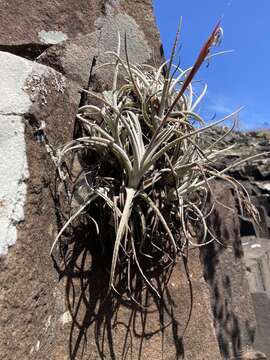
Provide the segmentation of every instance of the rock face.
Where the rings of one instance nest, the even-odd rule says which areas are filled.
[[[269,338],[270,320],[267,314],[269,313],[270,295],[269,291],[270,263],[269,253],[270,239],[270,157],[269,153],[270,149],[270,131],[246,132],[245,133],[233,132],[227,140],[229,144],[234,144],[235,148],[232,151],[230,156],[225,157],[219,165],[220,169],[240,159],[255,155],[262,155],[230,170],[229,174],[245,186],[249,193],[254,204],[258,209],[261,219],[260,226],[248,219],[243,215],[239,215],[240,225],[240,234],[243,246],[247,277],[255,311],[257,325],[257,329],[255,333],[255,348],[264,352],[270,358]]]
[[[15,0],[8,2],[1,1],[1,19],[3,26],[0,32],[0,79],[0,155],[2,160],[0,166],[0,223],[2,232],[0,236],[0,349],[3,359],[41,360],[96,359],[165,359],[219,360],[242,354],[246,345],[252,346],[255,334],[255,321],[244,270],[236,212],[227,217],[221,208],[213,215],[212,224],[228,247],[223,249],[216,244],[203,249],[201,253],[194,249],[189,256],[189,268],[194,298],[190,295],[190,285],[182,260],[177,264],[167,286],[164,302],[158,302],[145,290],[141,300],[151,307],[146,310],[106,296],[107,275],[103,259],[96,250],[96,240],[85,236],[86,232],[81,230],[68,242],[62,244],[53,258],[49,258],[49,250],[61,223],[61,210],[59,206],[59,189],[55,172],[53,151],[73,137],[74,121],[80,98],[79,89],[87,83],[92,57],[97,59],[97,67],[111,60],[112,55],[103,55],[105,50],[116,50],[118,29],[123,43],[126,32],[128,53],[131,63],[161,63],[159,34],[156,28],[150,0],[112,0],[80,2],[56,1],[24,3]],[[112,79],[109,69],[104,67],[96,70],[90,85],[92,90],[98,92],[105,90]],[[264,189],[254,195],[267,213],[266,183],[259,184]],[[222,189],[219,195],[222,201],[234,201],[230,194],[231,189]],[[267,181],[267,167],[260,170],[263,181]],[[262,341],[257,343],[259,351],[266,344]],[[38,57],[37,62],[26,60]],[[226,217],[225,224],[220,221]]]
[[[64,43],[50,48],[46,51],[38,58],[38,62],[48,65],[60,71],[66,76],[77,82],[82,86],[86,85],[92,60],[94,56],[97,58],[97,70],[100,65],[105,64],[114,60],[113,54],[104,54],[109,51],[116,51],[118,46],[118,31],[121,35],[121,57],[125,58],[125,42],[124,38],[126,33],[127,41],[127,52],[131,63],[146,63],[159,64],[161,59],[160,54],[160,48],[159,35],[153,25],[152,18],[149,6],[147,7],[145,3],[139,2],[132,6],[130,1],[125,6],[125,13],[121,9],[120,2],[117,6],[107,2],[105,16],[94,18],[95,30],[88,34],[79,36]],[[95,71],[95,90],[100,91],[105,90],[112,80],[111,67],[106,66]],[[141,8],[142,14],[138,13]],[[141,16],[144,12],[145,17]]]
[[[151,311],[146,312],[111,299],[106,299],[104,265],[90,246],[79,240],[65,268],[57,255],[53,262],[49,255],[50,247],[58,229],[60,216],[56,196],[57,185],[55,177],[52,148],[57,148],[72,137],[75,116],[79,102],[78,85],[82,86],[88,77],[89,63],[98,54],[98,66],[109,59],[101,55],[104,50],[115,50],[117,43],[116,29],[120,30],[123,44],[124,33],[128,32],[128,52],[132,62],[154,62],[152,51],[157,51],[158,63],[160,43],[153,19],[151,2],[145,1],[106,2],[91,2],[80,12],[78,3],[72,7],[72,17],[80,16],[83,21],[67,21],[71,14],[70,7],[64,3],[47,3],[37,7],[27,4],[18,6],[17,29],[24,28],[24,33],[6,30],[14,37],[9,38],[2,34],[1,73],[1,112],[1,154],[5,161],[1,163],[1,223],[2,227],[0,271],[1,293],[0,302],[1,314],[0,319],[1,335],[0,346],[1,356],[6,360],[21,359],[59,360],[81,358],[98,359],[140,358],[171,359],[186,357],[199,360],[203,356],[207,359],[220,359],[220,353],[214,330],[208,289],[204,279],[198,253],[191,256],[193,284],[195,298],[192,305],[187,279],[181,262],[174,271],[168,290],[165,307],[153,302]],[[35,63],[7,52],[8,51],[33,59],[38,54],[36,50],[45,50],[39,45],[65,39],[66,35],[70,40],[50,48],[38,61],[51,67]],[[110,80],[110,73],[106,70],[98,72],[91,86],[96,91],[104,89]],[[65,23],[65,27],[57,26],[53,13],[58,5],[58,24]],[[191,305],[193,309],[188,328],[183,336]],[[31,22],[31,30],[27,32],[26,21]],[[28,18],[19,16],[21,12],[30,14]],[[6,11],[11,17],[10,6],[6,4]],[[6,15],[7,30],[9,21]],[[33,47],[26,44],[38,44]],[[87,21],[90,14],[92,21]]]
[[[213,232],[221,243],[213,242],[207,246],[202,248],[201,252],[203,260],[205,277],[209,285],[212,302],[212,306],[215,322],[215,327],[222,355],[225,359],[238,356],[246,346],[252,346],[254,341],[256,325],[252,301],[245,272],[245,268],[243,260],[243,250],[240,237],[239,225],[235,203],[229,184],[224,184],[217,182],[213,188],[216,198],[219,204],[213,212],[209,219],[209,224]],[[229,206],[232,210],[228,211]]]
[[[52,195],[54,172],[44,145],[38,135],[39,129],[43,120],[46,126],[44,130],[51,134],[51,142],[57,141],[59,145],[70,136],[78,100],[78,88],[60,74],[49,68],[7,53],[0,53],[1,63],[1,94],[7,94],[6,101],[1,102],[1,144],[0,148],[3,153],[1,169],[1,179],[5,179],[6,186],[1,187],[1,247],[0,270],[1,296],[0,301],[1,315],[0,319],[1,335],[0,345],[1,355],[4,359],[53,359],[52,345],[56,346],[61,337],[54,337],[61,327],[61,317],[64,312],[64,300],[57,279],[57,275],[48,256],[50,245],[50,240],[57,230],[54,203]]]
[[[56,1],[52,0],[45,2],[39,1],[38,3],[31,1],[27,2],[23,2],[16,0],[11,1],[1,1],[1,13],[0,18],[3,25],[0,35],[0,44],[5,45],[39,44],[54,44],[75,36],[81,34],[88,33],[94,30],[93,21],[86,21],[93,13],[102,16],[102,2],[93,1],[89,2],[80,2],[72,3],[67,0]]]
[[[160,47],[159,35],[155,25],[151,0],[145,0],[135,1],[127,0],[123,1],[117,0],[106,0],[80,1],[72,3],[67,0],[56,1],[52,0],[44,2],[40,1],[36,2],[31,1],[27,2],[22,2],[18,0],[7,1],[1,0],[0,4],[1,8],[0,20],[2,25],[0,33],[0,50],[10,52],[33,59],[39,55],[51,45],[56,44],[68,39],[74,39],[75,37],[93,33],[99,30],[102,26],[103,19],[112,19],[117,27],[118,18],[113,18],[112,13],[118,13],[132,18],[135,23],[142,29],[152,49],[158,58]]]
[[[265,238],[270,238],[270,152],[270,133],[266,131],[257,132],[243,133],[233,132],[227,140],[228,145],[236,145],[230,152],[230,155],[223,158],[218,167],[221,169],[241,159],[256,155],[265,154],[258,157],[236,167],[235,167],[228,172],[231,176],[242,183],[248,191],[254,204],[259,211],[261,219],[260,227],[243,216],[240,216],[240,226],[241,236],[253,236]]]
[[[69,264],[66,286],[66,297],[69,309],[73,322],[65,327],[66,335],[69,339],[70,345],[69,349],[65,348],[70,359],[80,358],[82,352],[85,359],[123,359],[183,359],[221,359],[220,353],[213,326],[213,319],[210,306],[208,288],[204,280],[198,252],[194,252],[190,257],[190,274],[192,278],[194,297],[193,303],[191,302],[189,286],[183,265],[180,262],[173,272],[165,292],[163,305],[153,298],[148,290],[144,291],[141,300],[142,304],[150,306],[147,311],[135,306],[127,306],[113,298],[105,298],[108,278],[108,274],[104,271],[105,265],[103,257],[94,255],[94,249],[89,246],[84,246],[82,242],[72,250],[73,256]],[[88,258],[92,259],[92,270],[89,274]],[[191,305],[193,310],[189,321],[189,314]]]
[[[1,130],[1,158],[5,160],[1,162],[1,174],[5,175],[1,179],[1,188],[0,192],[1,210],[1,229],[0,254],[7,254],[8,246],[15,244],[16,238],[16,226],[24,220],[24,212],[23,208],[25,203],[27,182],[29,175],[26,153],[25,130],[25,117],[31,118],[30,125],[37,129],[43,119],[48,119],[48,111],[55,111],[54,107],[55,103],[48,104],[48,97],[51,103],[53,93],[57,94],[55,100],[65,92],[68,83],[61,74],[58,74],[50,68],[36,64],[8,53],[0,52],[0,58],[2,66],[0,70],[1,84],[0,92],[1,92],[0,114],[1,120],[0,124]],[[72,122],[69,122],[69,126],[72,126]],[[34,118],[36,123],[32,123]]]
[[[258,325],[255,341],[256,347],[265,353],[269,358],[270,354],[269,337],[270,339],[270,315],[270,271],[270,239],[266,239],[251,237],[242,238],[245,255],[247,275],[252,296]]]

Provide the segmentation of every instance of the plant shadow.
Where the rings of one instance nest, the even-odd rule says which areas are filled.
[[[65,295],[67,307],[72,318],[69,335],[69,356],[70,360],[81,359],[110,359],[114,360],[135,359],[146,359],[146,353],[150,352],[148,357],[158,359],[166,358],[163,352],[168,352],[168,345],[173,359],[180,359],[184,357],[184,350],[179,328],[184,326],[174,317],[174,300],[166,284],[170,277],[170,271],[164,273],[161,269],[150,269],[144,268],[145,273],[150,276],[158,290],[162,295],[161,299],[156,296],[151,289],[145,286],[141,280],[135,278],[137,272],[133,273],[136,285],[132,292],[133,300],[127,299],[124,284],[121,292],[121,274],[119,275],[118,288],[119,294],[113,292],[108,295],[109,273],[109,266],[111,262],[112,252],[112,246],[103,247],[104,240],[109,234],[103,234],[103,241],[97,236],[93,236],[94,232],[89,223],[85,222],[76,226],[73,230],[73,236],[69,239],[68,244],[62,244],[62,258],[56,266],[61,278],[66,278]]]

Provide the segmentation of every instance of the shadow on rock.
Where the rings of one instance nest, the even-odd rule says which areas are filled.
[[[243,251],[239,231],[239,224],[235,205],[229,189],[220,187],[220,189],[216,188],[218,192],[219,204],[208,219],[208,224],[212,232],[219,241],[214,241],[207,246],[201,248],[201,257],[204,268],[204,276],[209,285],[210,290],[215,329],[218,338],[220,350],[223,357],[227,359],[233,356],[238,356],[242,351],[244,346],[250,346],[254,343],[255,327],[255,321],[253,308],[246,277],[243,259]],[[230,206],[231,210],[224,206]]]
[[[144,263],[144,271],[162,295],[162,300],[157,297],[150,288],[145,286],[136,271],[132,272],[130,282],[133,286],[132,295],[127,293],[123,275],[120,270],[117,275],[117,288],[119,295],[114,292],[108,295],[109,273],[112,254],[112,243],[109,232],[102,234],[102,241],[98,236],[93,236],[95,230],[89,225],[89,221],[78,225],[74,231],[73,238],[67,246],[62,244],[63,256],[62,260],[57,261],[58,270],[61,278],[66,277],[66,303],[72,318],[69,339],[69,355],[71,360],[80,359],[111,359],[115,360],[126,359],[162,359],[165,355],[175,359],[181,359],[184,353],[179,327],[185,327],[177,321],[174,315],[174,302],[167,285],[171,271],[165,272]]]

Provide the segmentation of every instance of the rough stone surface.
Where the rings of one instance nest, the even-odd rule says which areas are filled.
[[[27,190],[24,200],[19,198],[21,218],[13,223],[16,234],[16,243],[7,250],[0,258],[0,325],[1,331],[0,344],[1,358],[8,360],[19,359],[41,359],[47,360],[56,359],[55,352],[59,344],[63,343],[62,326],[62,316],[66,310],[61,285],[57,280],[57,273],[54,269],[49,255],[50,245],[57,231],[57,222],[52,194],[54,186],[54,172],[43,142],[39,142],[35,132],[43,120],[51,142],[58,140],[59,144],[71,136],[73,123],[78,101],[78,88],[51,69],[7,53],[1,54],[1,65],[6,71],[1,76],[1,89],[10,95],[7,99],[8,106],[4,104],[1,116],[1,139],[5,135],[0,148],[6,157],[7,161],[1,169],[0,179],[5,178],[9,184],[10,204],[16,202],[16,193],[13,184],[20,174],[19,183],[23,183]],[[25,157],[27,157],[28,171],[29,175],[27,179],[23,178],[24,171]],[[1,187],[1,196],[6,189]],[[21,189],[17,194],[22,194]],[[1,243],[3,238],[1,232]]]
[[[253,235],[268,238],[270,234],[269,173],[269,157],[230,171],[230,175],[241,181],[249,189],[263,220],[261,229],[244,217],[238,223],[236,210],[229,212],[221,206],[211,217],[210,222],[225,247],[214,243],[201,251],[201,263],[196,249],[189,254],[189,267],[193,290],[193,309],[189,324],[183,337],[191,303],[188,283],[182,261],[175,267],[167,287],[164,303],[156,302],[146,290],[141,300],[150,306],[148,312],[120,301],[106,298],[108,276],[105,266],[106,260],[95,251],[95,241],[82,241],[83,233],[78,233],[70,254],[64,241],[52,262],[48,255],[50,247],[60,225],[60,217],[56,193],[57,185],[54,168],[44,145],[44,133],[54,148],[60,146],[72,136],[75,115],[79,101],[78,86],[85,86],[93,56],[98,56],[91,88],[98,92],[106,90],[112,78],[110,69],[106,66],[98,70],[98,66],[112,60],[112,55],[102,55],[106,50],[116,50],[118,29],[121,35],[123,56],[124,33],[127,33],[127,44],[130,61],[134,63],[160,63],[160,42],[154,19],[151,0],[115,0],[79,2],[56,1],[23,3],[17,0],[7,2],[1,1],[1,13],[0,50],[8,51],[33,59],[42,53],[37,60],[50,68],[17,58],[9,54],[1,54],[0,85],[0,154],[7,159],[0,167],[0,175],[5,174],[0,181],[0,224],[4,234],[0,239],[2,255],[0,262],[0,325],[1,329],[0,346],[1,357],[8,360],[19,359],[51,360],[100,359],[156,359],[173,360],[177,359],[214,360],[233,358],[242,359],[261,359],[264,355],[255,351],[243,352],[246,345],[253,345],[256,349],[268,352],[267,342],[269,319],[265,315],[269,306],[266,279],[258,275],[259,264],[263,261],[265,273],[268,265],[265,252],[250,260],[255,291],[252,295],[258,323],[256,332],[254,313],[245,273],[240,235]],[[233,133],[229,142],[240,144],[238,149],[219,164],[220,168],[245,154],[270,149],[269,137]],[[217,190],[218,200],[234,208],[234,200],[229,189],[220,186]]]
[[[270,300],[269,296],[267,296],[266,292],[258,292],[252,294],[257,322],[257,328],[255,340],[255,344],[254,346],[264,352],[268,360],[270,357],[270,346],[269,342],[270,336],[270,326],[269,328],[270,320]]]
[[[252,350],[248,350],[246,351],[238,357],[236,358],[232,358],[229,360],[267,360],[267,357],[261,352]]]
[[[56,189],[54,168],[44,145],[44,133],[54,148],[71,138],[76,110],[79,102],[77,86],[59,73],[53,70],[6,53],[3,57],[3,62],[13,67],[9,81],[13,88],[7,86],[2,90],[10,95],[7,101],[3,101],[1,116],[11,121],[15,116],[22,123],[21,137],[26,151],[29,176],[26,183],[27,191],[24,206],[24,220],[17,225],[17,241],[0,260],[0,279],[1,287],[0,310],[0,325],[1,329],[0,350],[4,359],[64,360],[82,358],[93,359],[147,359],[202,359],[221,359],[215,334],[208,292],[197,253],[190,256],[192,281],[195,298],[192,305],[187,280],[183,267],[180,263],[173,273],[167,292],[166,305],[161,306],[149,299],[154,312],[147,312],[117,301],[105,301],[106,289],[106,277],[105,266],[95,252],[86,258],[94,265],[91,272],[89,262],[83,267],[85,260],[84,253],[91,251],[91,242],[84,248],[80,248],[83,243],[78,240],[79,253],[73,252],[68,265],[62,271],[63,263],[56,257],[54,265],[49,256],[49,250],[59,226],[59,213],[55,196]],[[116,21],[120,26],[121,35],[126,30],[131,36],[129,47],[130,59],[135,62],[148,62],[152,57],[152,46],[159,50],[159,37],[155,38],[153,16],[143,18],[151,9],[151,3],[147,1],[134,2],[128,1],[123,4],[126,14],[119,16],[120,2],[108,2],[104,4],[104,16],[96,16],[97,21],[92,21],[93,31],[84,38],[93,40],[94,53],[110,49],[114,50],[118,38],[110,32],[116,30]],[[67,46],[71,46],[65,58],[67,64],[73,63],[72,56],[89,60],[90,53],[86,43],[80,48],[78,44],[67,42]],[[80,73],[76,61],[72,71],[65,73],[81,85],[88,78],[89,64],[82,61],[81,65],[84,72],[80,78],[71,77]],[[96,84],[102,88],[110,79],[110,72],[103,71],[96,80]],[[193,308],[192,316],[184,338],[183,334],[191,304]],[[51,31],[60,31],[45,27],[46,36],[52,35]],[[160,330],[160,322],[164,324],[164,329]],[[7,79],[4,71],[1,77]]]
[[[24,221],[17,226],[17,242],[0,261],[0,281],[1,285],[0,312],[0,325],[2,332],[0,342],[1,355],[5,359],[65,360],[79,358],[90,359],[108,358],[117,359],[124,355],[126,359],[182,359],[221,359],[213,325],[213,317],[210,307],[209,292],[204,279],[198,253],[191,253],[189,264],[194,296],[192,305],[187,279],[183,266],[180,262],[172,275],[167,291],[166,305],[161,306],[152,300],[150,294],[145,294],[145,299],[151,304],[149,313],[118,302],[106,301],[106,274],[103,259],[91,252],[91,241],[84,247],[80,237],[76,242],[77,247],[62,272],[59,266],[64,264],[60,262],[55,262],[55,269],[49,255],[49,250],[57,229],[57,219],[54,198],[55,194],[54,173],[51,160],[46,152],[42,136],[37,137],[37,131],[41,122],[45,123],[44,131],[51,144],[60,145],[71,137],[76,110],[79,101],[77,87],[58,73],[46,67],[6,53],[2,57],[2,63],[11,63],[18,71],[12,73],[13,96],[15,115],[10,115],[11,102],[6,114],[1,115],[7,121],[12,121],[17,115],[24,127],[25,137],[23,149],[17,148],[17,152],[26,149],[29,176],[27,183],[27,192],[24,207]],[[193,309],[187,332],[183,335],[191,305]],[[85,253],[91,254],[92,272],[88,261]],[[160,331],[160,320],[164,325],[164,330]],[[16,102],[23,104],[16,109]],[[58,273],[62,281],[57,281]]]
[[[39,32],[39,38],[42,43],[49,44],[55,44],[59,43],[68,39],[68,36],[64,33],[60,31],[45,31],[43,30]]]
[[[28,111],[32,104],[31,100],[28,94],[23,89],[26,79],[31,73],[33,69],[33,64],[30,62],[12,55],[4,52],[0,52],[0,60],[2,65],[0,71],[1,80],[0,91],[1,96],[0,101],[0,114],[7,115],[11,114],[22,115]],[[37,64],[35,67],[35,71],[41,74],[45,72],[46,68]]]
[[[215,322],[216,331],[222,355],[225,359],[239,355],[247,344],[253,346],[256,326],[254,311],[246,275],[239,229],[239,223],[237,217],[237,211],[234,200],[229,187],[219,181],[213,188],[215,192],[217,201],[226,206],[218,205],[212,214],[209,219],[209,224],[221,243],[213,242],[207,246],[202,248],[202,259],[204,266],[204,273],[209,286],[212,298],[212,306]],[[228,211],[228,206],[233,209]]]
[[[189,287],[184,267],[181,260],[173,271],[164,294],[163,303],[154,298],[148,290],[142,292],[141,303],[149,308],[144,310],[137,306],[120,301],[116,297],[106,299],[106,291],[108,283],[107,261],[95,251],[95,239],[91,239],[91,245],[89,247],[89,234],[85,242],[75,242],[71,255],[66,256],[69,260],[66,264],[64,273],[66,277],[66,302],[70,312],[69,323],[65,327],[71,345],[65,344],[64,351],[68,359],[106,359],[155,359],[159,360],[164,359],[172,360],[174,359],[217,360],[221,359],[213,325],[213,317],[210,306],[209,291],[204,279],[198,251],[191,251],[189,265],[194,297],[192,304]],[[185,332],[191,306],[192,306],[192,314]],[[156,277],[157,282],[162,278]]]
[[[23,89],[24,84],[27,78],[33,72],[33,64],[10,54],[0,52],[0,63],[1,61],[0,76],[1,80],[0,87],[0,154],[2,160],[0,166],[0,204],[1,202],[0,213],[1,232],[0,239],[0,254],[6,254],[9,246],[16,242],[16,226],[19,222],[24,220],[24,214],[23,207],[26,194],[26,180],[28,176],[28,171],[26,157],[26,147],[24,137],[24,129],[23,114],[28,112],[32,104],[30,97]],[[35,65],[35,71],[40,74],[44,74],[47,70],[44,66]]]
[[[228,174],[243,184],[248,191],[254,204],[258,209],[261,219],[260,227],[253,222],[244,217],[240,217],[240,230],[241,236],[255,236],[265,238],[270,238],[270,170],[269,172],[270,166],[270,131],[259,131],[257,132],[249,132],[245,133],[241,132],[232,132],[230,136],[227,139],[227,145],[234,145],[234,148],[230,151],[230,155],[223,157],[217,165],[218,168],[221,169],[241,159],[256,155],[260,155],[260,156],[229,170]]]
[[[230,170],[229,174],[245,186],[251,197],[252,202],[257,208],[259,212],[261,220],[259,226],[252,221],[243,216],[240,216],[240,233],[242,240],[245,255],[246,271],[255,311],[257,326],[254,345],[256,349],[264,351],[268,358],[270,357],[269,339],[270,319],[268,315],[269,311],[269,278],[270,260],[269,255],[270,233],[270,185],[269,174],[270,164],[269,160],[270,142],[270,132],[266,130],[265,131],[249,132],[233,132],[227,140],[229,145],[234,144],[235,146],[230,155],[223,158],[219,165],[220,170],[233,161],[250,156],[257,155],[261,155],[259,157]]]
[[[270,281],[270,243],[269,239],[263,239],[252,237],[242,238],[245,256],[246,266],[246,271],[250,289],[254,305],[257,322],[257,329],[255,339],[255,346],[266,354],[269,359],[270,355],[270,347],[269,343],[270,335]]]
[[[260,293],[265,292],[270,298],[270,243],[269,239],[265,239],[252,237],[243,237],[242,240],[244,250],[246,267],[247,267],[247,274],[249,282],[250,290],[253,293]]]
[[[0,255],[6,254],[9,246],[14,245],[16,241],[17,235],[16,227],[18,223],[24,220],[24,212],[23,207],[26,194],[26,186],[25,182],[28,176],[28,172],[25,149],[24,132],[24,127],[21,116],[8,115],[10,116],[0,115],[0,155],[1,159],[0,166],[0,227]]]
[[[144,31],[145,27],[141,28],[134,18],[127,14],[119,13],[112,8],[112,15],[99,18],[94,22],[97,30],[91,33],[52,47],[46,51],[38,58],[38,62],[48,65],[60,71],[67,77],[77,82],[81,86],[85,86],[89,75],[89,71],[94,55],[97,59],[97,65],[95,71],[95,90],[100,91],[106,89],[112,80],[112,67],[108,66],[97,69],[101,65],[110,62],[114,62],[115,58],[111,54],[106,55],[105,52],[110,51],[117,51],[118,43],[118,31],[121,36],[121,55],[125,60],[124,42],[125,33],[127,37],[127,47],[129,59],[131,63],[140,64],[145,63],[154,62],[154,54],[157,64],[159,63],[160,55],[157,51],[157,45],[159,42],[158,33],[154,43],[151,43],[146,36]]]
[[[2,24],[0,34],[0,44],[5,45],[27,44],[45,42],[41,32],[50,32],[52,31],[65,33],[68,38],[81,34],[89,33],[94,29],[92,21],[89,18],[95,14],[102,15],[102,1],[83,1],[71,2],[68,0],[55,1],[57,0],[43,1],[31,1],[23,2],[19,0],[15,0],[7,1],[1,0],[1,9],[0,20]]]
[[[1,10],[0,19],[2,25],[0,33],[0,49],[24,56],[33,59],[39,55],[50,45],[80,36],[93,33],[101,27],[104,19],[113,19],[114,14],[118,13],[123,15],[132,17],[137,24],[144,33],[154,53],[158,58],[160,51],[160,45],[159,34],[156,27],[153,12],[152,0],[139,0],[135,1],[127,0],[99,0],[71,2],[67,0],[56,1],[52,0],[44,2],[40,1],[34,1],[22,2],[18,0],[5,1],[1,0]]]

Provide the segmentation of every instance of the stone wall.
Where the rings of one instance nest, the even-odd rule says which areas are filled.
[[[269,332],[270,324],[268,315],[269,311],[269,277],[270,261],[269,257],[270,235],[270,163],[269,159],[270,143],[270,133],[266,130],[254,132],[233,132],[227,139],[228,145],[235,145],[229,156],[223,158],[219,165],[220,170],[234,161],[256,155],[261,155],[249,161],[230,170],[229,174],[243,185],[248,191],[252,201],[257,208],[260,216],[260,225],[249,219],[244,215],[239,213],[239,230],[244,253],[246,275],[248,280],[250,290],[252,297],[257,323],[257,329],[255,333],[255,347],[265,353],[269,359],[270,355],[269,340]],[[235,198],[237,204],[237,196],[233,191]]]

